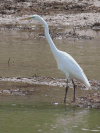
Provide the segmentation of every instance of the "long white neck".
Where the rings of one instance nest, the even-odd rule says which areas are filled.
[[[58,51],[58,50],[54,43],[53,42],[53,41],[50,36],[49,31],[48,24],[47,26],[46,20],[45,22],[42,18],[41,21],[44,26],[45,30],[45,35],[48,42],[52,51],[53,55],[55,56]]]

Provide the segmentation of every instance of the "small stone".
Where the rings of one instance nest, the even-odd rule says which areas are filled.
[[[3,95],[10,95],[10,91],[8,90],[3,90]]]

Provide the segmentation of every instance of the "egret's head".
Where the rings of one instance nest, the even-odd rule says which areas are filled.
[[[33,20],[37,20],[41,21],[42,18],[38,15],[33,15],[31,16],[26,18],[20,19],[23,20],[31,20],[29,19]]]
[[[43,18],[38,15],[32,15],[32,16],[25,18],[19,20],[37,20],[41,22],[44,26],[48,27],[47,23],[46,22]]]

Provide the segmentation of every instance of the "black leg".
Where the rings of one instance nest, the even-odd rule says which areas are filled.
[[[68,89],[68,80],[67,78],[67,82],[65,90],[65,94],[64,103],[66,103],[66,97]]]
[[[75,101],[75,88],[76,86],[72,78],[72,81],[74,89],[74,96],[73,101]]]

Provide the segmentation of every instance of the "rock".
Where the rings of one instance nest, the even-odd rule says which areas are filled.
[[[22,94],[24,93],[20,91],[16,92],[18,91],[14,91],[13,90],[12,95],[24,95],[26,94]]]
[[[6,95],[10,95],[11,94],[9,90],[3,90],[3,93],[1,94]]]

